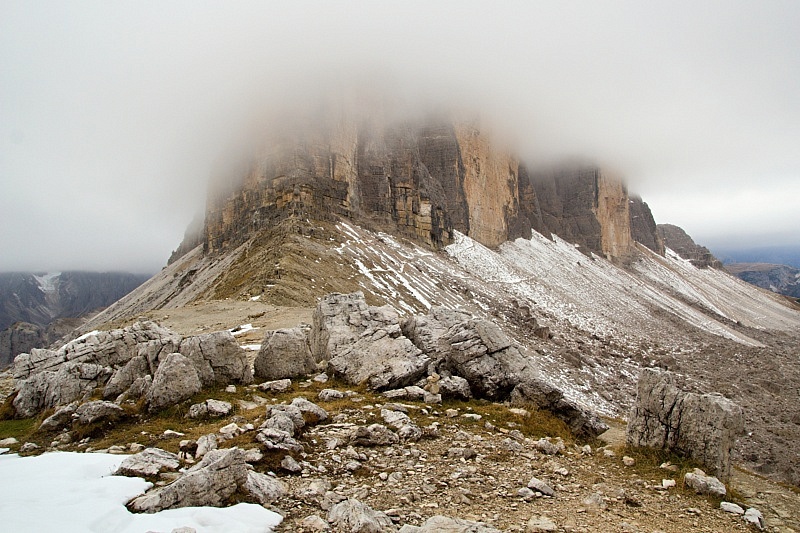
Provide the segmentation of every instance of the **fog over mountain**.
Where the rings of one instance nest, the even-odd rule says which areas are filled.
[[[678,224],[702,245],[796,245],[800,220],[795,203],[800,194],[800,39],[800,5],[795,2],[515,2],[498,5],[476,2],[333,3],[295,2],[290,4],[163,2],[112,3],[8,1],[0,10],[0,270],[112,269],[151,272],[163,266],[194,215],[203,209],[209,177],[239,176],[262,129],[285,126],[274,117],[289,116],[295,107],[307,112],[319,96],[356,88],[355,102],[375,91],[393,95],[385,105],[395,110],[436,108],[442,103],[478,112],[517,145],[520,155],[533,163],[578,156],[616,169],[649,204],[658,222]]]

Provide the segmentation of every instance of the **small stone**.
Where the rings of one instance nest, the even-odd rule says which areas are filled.
[[[35,443],[31,442],[26,442],[20,447],[19,451],[22,453],[28,453],[33,452],[41,448],[40,447],[40,446]]]
[[[673,479],[662,479],[662,487],[666,489],[671,488],[676,486],[676,481]]]
[[[617,455],[616,454],[613,450],[606,448],[604,448],[603,451],[603,455],[606,457],[614,457]]]
[[[229,415],[232,411],[233,408],[231,403],[223,401],[211,399],[207,399],[205,403],[206,403],[208,415],[212,417],[221,417]],[[235,387],[231,385],[231,387]]]
[[[636,463],[635,459],[629,456],[623,456],[622,460],[624,465],[630,467],[634,466]]]
[[[765,522],[763,516],[760,511],[754,508],[748,508],[744,514],[743,519],[748,523],[760,530],[763,530],[765,526]]]
[[[144,450],[145,446],[139,443],[130,443],[128,446],[129,451],[133,453],[138,453]]]
[[[726,512],[738,515],[742,515],[746,512],[742,507],[734,503],[730,502],[722,501],[720,504],[720,509]]]
[[[458,416],[458,411],[455,409],[448,409],[445,411],[445,415],[449,418],[454,418]]]
[[[230,393],[234,393],[234,395],[237,391],[237,389],[235,385],[229,385],[225,388],[225,392]]]
[[[696,468],[693,472],[686,474],[684,478],[684,484],[689,487],[694,489],[699,494],[706,494],[722,498],[726,496],[726,488],[720,480],[712,476],[708,476],[701,470]]]
[[[551,520],[545,516],[533,516],[528,522],[526,528],[526,533],[540,533],[553,532],[558,530],[558,526]]]
[[[16,438],[11,437],[0,440],[0,447],[9,447],[18,444],[19,442]]]
[[[481,420],[482,416],[478,414],[472,413],[467,413],[463,415],[462,414],[463,418],[474,421],[478,421]]]
[[[477,455],[477,453],[474,449],[466,447],[452,447],[447,450],[447,457],[469,460]]]
[[[322,373],[317,375],[313,378],[313,381],[321,383],[323,383],[327,382],[329,378],[327,374],[326,373]]]
[[[585,454],[586,455],[590,455],[592,454],[592,450],[591,446],[587,444],[588,445],[584,445],[581,449],[581,453]]]
[[[349,461],[345,464],[345,469],[351,472],[354,472],[362,467],[361,463],[357,461],[353,460]]]
[[[517,491],[517,495],[527,501],[535,497],[535,495],[534,491],[527,487],[522,487],[524,488],[521,488]]]
[[[565,446],[562,439],[558,438],[554,440],[547,438],[543,438],[538,440],[535,444],[536,448],[543,453],[549,455],[555,455],[565,450]]]
[[[535,477],[532,477],[530,481],[528,482],[527,487],[533,490],[541,493],[547,496],[555,496],[555,490],[546,483],[542,481]]]
[[[327,521],[317,515],[310,515],[300,520],[300,525],[305,529],[313,531],[327,531],[330,527]]]
[[[298,473],[302,471],[302,467],[292,456],[286,455],[281,462],[281,468],[289,472],[294,473]]]
[[[185,436],[185,434],[183,433],[168,429],[163,432],[162,436],[165,438],[176,438]]]
[[[607,506],[602,495],[596,492],[588,496],[581,502],[583,507],[588,511],[593,512],[599,512],[604,510]]]
[[[318,397],[319,400],[325,402],[331,401],[336,399],[340,399],[344,397],[344,393],[340,391],[333,389],[324,389],[319,392]]]
[[[292,383],[291,379],[279,379],[281,380],[268,381],[258,385],[259,389],[265,392],[283,392],[287,390],[291,387]]]

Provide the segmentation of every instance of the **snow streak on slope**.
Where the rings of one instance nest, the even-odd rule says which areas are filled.
[[[56,284],[61,272],[55,272],[53,273],[47,273],[41,276],[33,276],[36,280],[40,289],[44,293],[54,293],[57,289]]]

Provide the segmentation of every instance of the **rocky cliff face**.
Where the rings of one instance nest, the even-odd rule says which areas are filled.
[[[480,242],[493,247],[511,238],[530,235],[530,224],[520,206],[520,187],[525,185],[525,169],[508,153],[497,149],[475,123],[454,125],[451,121],[435,119],[416,122],[395,122],[384,124],[377,121],[358,122],[342,118],[331,125],[275,139],[256,161],[240,187],[227,186],[210,195],[205,226],[205,251],[216,252],[241,243],[260,229],[273,226],[287,217],[334,220],[338,217],[348,218],[370,228],[404,236],[433,247],[440,247],[451,242],[454,230],[470,235]]]
[[[642,200],[640,196],[631,196],[629,204],[631,235],[633,239],[655,252],[663,256],[665,252],[664,244],[657,230],[657,225],[647,203]]]
[[[671,249],[683,258],[690,260],[692,264],[700,268],[722,268],[722,263],[712,254],[708,248],[696,244],[690,236],[680,227],[669,224],[657,224],[658,235],[662,240],[665,246]]]
[[[205,253],[215,253],[236,246],[266,228],[271,228],[289,218],[331,221],[346,218],[368,228],[402,236],[438,249],[452,242],[456,230],[491,248],[509,240],[530,236],[532,228],[548,236],[553,233],[580,246],[586,252],[595,252],[610,258],[623,258],[632,252],[634,238],[627,190],[621,180],[595,167],[570,165],[532,173],[508,151],[494,143],[477,122],[433,118],[406,121],[357,120],[344,116],[273,137],[241,182],[216,183],[209,197],[204,233]],[[649,220],[635,226],[645,244],[659,250],[651,215],[644,204],[637,204],[638,214],[647,213]]]
[[[632,251],[633,241],[627,189],[621,180],[593,166],[565,165],[557,168],[533,173],[531,177],[533,205],[529,207],[529,216],[535,230],[546,236],[554,234],[577,245],[585,252],[594,252],[612,258],[623,258]]]

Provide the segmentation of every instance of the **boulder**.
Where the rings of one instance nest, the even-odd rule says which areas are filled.
[[[117,405],[111,402],[98,400],[88,402],[77,407],[73,416],[75,422],[81,425],[86,425],[104,422],[114,422],[125,416],[125,411]]]
[[[229,415],[232,411],[233,407],[231,403],[223,401],[211,399],[209,399],[201,403],[190,406],[187,418],[196,419],[208,416],[217,418]]]
[[[246,491],[254,498],[257,503],[265,506],[273,502],[281,497],[286,493],[286,489],[285,485],[274,477],[263,474],[253,471],[248,471],[245,487]]]
[[[487,320],[473,319],[455,325],[438,339],[439,366],[467,380],[473,393],[480,397],[495,400],[506,399],[517,384],[531,380],[538,375],[531,361],[502,331],[497,325]]]
[[[445,376],[436,382],[439,393],[444,398],[450,398],[464,400],[468,400],[472,399],[472,394],[469,383],[467,380],[459,376]]]
[[[744,521],[759,530],[763,530],[766,525],[765,521],[761,512],[754,508],[748,508],[743,516]]]
[[[290,433],[294,434],[295,431],[298,431],[304,427],[306,422],[303,412],[297,405],[278,404],[276,405],[268,406],[266,412],[267,420],[275,417],[278,415],[283,415],[289,418],[292,423],[294,429]]]
[[[115,398],[130,388],[133,383],[138,379],[150,374],[150,369],[148,361],[144,356],[135,356],[122,367],[115,371],[107,383],[103,393],[105,399]]]
[[[195,367],[190,360],[179,353],[173,353],[166,356],[157,369],[151,386],[147,392],[147,401],[149,405],[149,410],[153,411],[174,405],[189,398],[201,390],[202,384]]]
[[[163,472],[172,471],[176,471],[180,466],[179,458],[176,454],[157,448],[147,448],[143,451],[128,457],[122,462],[114,474],[115,475],[134,477],[153,477]]]
[[[428,519],[420,526],[404,525],[399,531],[399,533],[500,533],[502,531],[488,526],[482,522],[476,522],[457,518],[453,518],[440,515],[436,515]]]
[[[318,397],[319,400],[325,402],[329,402],[334,400],[344,398],[344,393],[340,391],[333,389],[324,389],[319,392]]]
[[[387,329],[382,328],[374,329],[370,328],[363,333],[356,342],[347,347],[340,347],[338,354],[328,361],[328,367],[334,374],[350,384],[359,384],[366,383],[371,389],[378,390],[401,387],[415,382],[424,375],[429,359],[405,337],[395,336]]]
[[[45,419],[40,426],[39,429],[45,431],[56,431],[71,425],[73,419],[73,415],[78,407],[78,402],[73,402],[57,409],[54,414]]]
[[[373,510],[372,508],[356,499],[350,498],[334,505],[330,510],[328,516],[328,521],[336,526],[342,531],[346,531],[354,533],[378,533],[397,530],[389,516],[382,512]]]
[[[539,492],[544,495],[549,496],[555,496],[555,492],[551,486],[535,477],[532,477],[526,486],[531,490]]]
[[[312,425],[325,421],[328,417],[328,413],[324,409],[303,397],[298,397],[293,399],[290,405],[296,408],[300,411],[305,422]]]
[[[642,370],[638,384],[636,401],[629,417],[626,439],[629,446],[670,450],[693,458],[711,469],[718,478],[726,481],[730,475],[730,453],[736,438],[744,432],[744,417],[741,407],[720,395],[714,394],[698,394],[682,391],[677,388],[671,373],[652,368]]]
[[[399,442],[398,436],[385,426],[380,424],[372,424],[368,426],[360,426],[356,429],[351,438],[351,444],[363,446],[382,446],[396,444]]]
[[[289,432],[274,428],[268,427],[260,429],[256,435],[256,440],[269,450],[280,450],[299,453],[304,451],[302,445],[297,441],[293,437]]]
[[[693,489],[699,494],[710,495],[721,498],[725,497],[727,493],[725,485],[721,481],[715,477],[709,476],[702,470],[695,468],[693,472],[686,474],[684,478],[684,484]]]
[[[252,372],[244,352],[238,345],[233,335],[228,331],[218,331],[184,339],[181,343],[179,352],[190,360],[195,367],[203,386],[218,385],[223,385],[234,383],[248,384],[252,382]]]
[[[197,440],[197,447],[195,453],[195,458],[201,458],[206,455],[209,451],[217,449],[218,445],[218,440],[216,434],[212,433],[201,436]]]
[[[565,397],[562,391],[539,377],[535,377],[516,385],[510,396],[511,403],[520,405],[531,404],[542,410],[548,411],[566,423],[574,434],[589,437],[595,437],[606,431],[608,427],[596,413]]]
[[[95,388],[102,386],[108,379],[112,372],[111,368],[89,363],[71,363],[63,363],[56,371],[44,371],[35,373],[26,379],[17,383],[18,393],[13,402],[14,407],[18,416],[25,418],[33,416],[42,410],[68,404],[74,401],[88,398]]]
[[[309,346],[307,333],[305,329],[299,327],[268,331],[263,340],[254,364],[254,373],[256,378],[271,380],[291,378],[311,373],[316,370],[316,363]]]
[[[153,513],[166,509],[186,507],[201,507],[205,506],[220,507],[226,504],[228,499],[239,490],[246,490],[248,478],[248,470],[244,452],[238,448],[209,451],[201,461],[172,483],[149,491],[135,498],[128,503],[129,509],[135,512]]]
[[[312,354],[317,362],[327,360],[337,355],[343,347],[348,347],[354,343],[362,331],[366,330],[371,321],[370,312],[363,293],[359,291],[351,294],[332,293],[322,298],[318,303],[313,314],[313,325],[309,335],[309,343]]]

